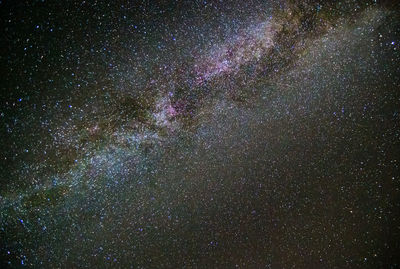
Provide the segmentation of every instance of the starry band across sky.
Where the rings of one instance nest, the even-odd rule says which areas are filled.
[[[400,150],[400,7],[396,1],[335,1],[261,0],[57,1],[53,0],[1,1],[1,41],[0,143],[0,267],[5,268],[386,268],[399,268]]]

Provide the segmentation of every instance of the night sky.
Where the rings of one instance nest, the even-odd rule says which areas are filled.
[[[147,0],[113,1],[0,0],[0,268],[67,268],[400,268],[400,4],[396,1],[343,0],[339,1],[297,0]]]

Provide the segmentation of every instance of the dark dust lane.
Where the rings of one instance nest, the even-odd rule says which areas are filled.
[[[394,268],[399,267],[400,235],[399,227],[400,85],[400,10],[398,4],[388,1],[228,1],[68,1],[1,1],[1,82],[0,135],[1,142],[0,187],[0,267],[67,268],[95,267],[138,268]]]

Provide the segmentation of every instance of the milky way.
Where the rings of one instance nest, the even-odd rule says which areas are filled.
[[[2,71],[0,125],[1,129],[0,256],[2,267],[66,268],[87,267],[146,268],[395,268],[399,267],[400,235],[398,216],[400,205],[399,157],[400,153],[400,54],[400,16],[398,4],[378,1],[220,1],[161,1],[71,2],[41,1],[23,2],[1,1],[1,65]]]

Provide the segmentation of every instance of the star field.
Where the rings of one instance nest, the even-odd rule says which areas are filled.
[[[1,47],[0,140],[0,264],[2,268],[287,268],[399,268],[400,148],[400,8],[394,1],[260,1],[211,0],[207,1],[1,1]]]

